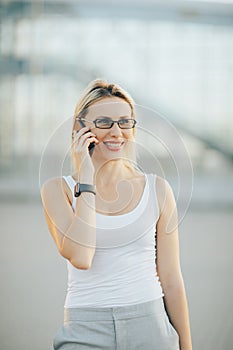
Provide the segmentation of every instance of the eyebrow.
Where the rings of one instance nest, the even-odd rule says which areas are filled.
[[[101,118],[113,119],[111,118],[113,117],[101,115],[99,116],[97,116],[96,119]],[[131,119],[131,116],[129,116],[123,115],[125,116],[120,116],[117,118],[122,119],[128,118],[126,119]]]

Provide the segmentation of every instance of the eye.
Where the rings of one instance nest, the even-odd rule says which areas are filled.
[[[132,119],[123,118],[119,120],[120,127],[123,128],[128,129],[133,128],[135,124],[135,120],[133,119]]]
[[[100,118],[96,119],[96,126],[99,127],[109,127],[111,125],[112,121],[110,118]]]
[[[120,124],[124,125],[122,124],[129,124],[129,119],[121,119],[119,120]]]

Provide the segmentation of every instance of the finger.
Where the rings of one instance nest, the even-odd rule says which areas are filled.
[[[87,137],[96,136],[95,134],[89,131],[84,131],[86,132],[82,133],[77,132],[74,136],[74,142],[81,142],[82,145],[84,141]]]
[[[89,143],[95,142],[97,145],[99,142],[99,140],[98,139],[94,137],[91,137],[86,140],[85,141],[83,145],[85,147],[89,146],[91,144]]]
[[[80,144],[82,144],[86,141],[85,140],[91,137],[96,137],[96,136],[95,134],[91,132],[88,132],[82,135],[80,135],[79,140]]]
[[[78,130],[77,129],[73,131],[74,136],[78,136],[83,134],[90,130],[91,129],[87,126],[85,127],[84,127]]]
[[[87,151],[88,146],[93,142],[95,142],[97,145],[99,142],[99,141],[96,137],[92,136],[94,137],[90,137],[85,140],[81,146],[80,142],[77,146],[76,144],[75,150],[76,152],[80,152],[82,149],[86,149]]]

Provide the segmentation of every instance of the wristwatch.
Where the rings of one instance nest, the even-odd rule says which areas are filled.
[[[77,183],[74,188],[74,195],[75,197],[79,197],[82,192],[90,192],[94,194],[95,196],[96,194],[96,187],[94,185],[86,184]]]

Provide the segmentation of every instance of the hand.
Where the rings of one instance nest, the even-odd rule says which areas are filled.
[[[91,132],[89,127],[84,127],[79,130],[80,131],[75,130],[73,131],[74,137],[74,144],[75,160],[77,167],[79,171],[85,179],[85,174],[89,177],[91,176],[90,175],[94,173],[94,168],[93,163],[90,156],[88,147],[93,141],[97,144],[99,143],[98,139],[97,139],[95,134]]]

